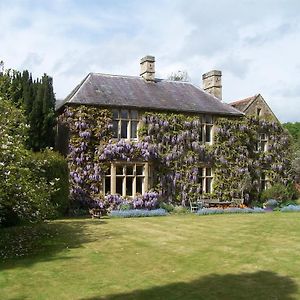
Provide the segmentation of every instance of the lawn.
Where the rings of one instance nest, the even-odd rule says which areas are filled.
[[[247,299],[278,299],[282,300],[300,299],[300,213],[278,213],[201,216],[191,215],[176,215],[164,217],[125,219],[65,219],[28,227],[18,227],[0,230],[0,300],[9,299],[108,299],[112,300],[123,299]]]

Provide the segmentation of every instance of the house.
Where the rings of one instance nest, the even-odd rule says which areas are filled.
[[[245,114],[245,115],[250,116],[255,116],[259,118],[262,118],[275,121],[279,123],[280,124],[279,120],[277,118],[267,103],[264,99],[261,94],[256,94],[256,95],[229,103],[232,106]]]
[[[184,203],[189,195],[199,195],[213,192],[213,183],[216,170],[212,159],[208,155],[215,143],[216,124],[220,119],[237,120],[243,119],[245,114],[253,113],[253,108],[256,114],[268,113],[276,118],[260,95],[231,104],[222,103],[222,92],[221,71],[214,70],[202,75],[203,90],[188,82],[172,81],[155,78],[155,57],[147,56],[140,60],[140,77],[94,73],[88,74],[57,108],[59,115],[59,125],[57,131],[57,148],[68,157],[71,177],[72,195],[78,199],[96,198],[100,195],[118,194],[124,197],[133,197],[139,194],[143,194],[154,187],[159,189],[162,196]]]

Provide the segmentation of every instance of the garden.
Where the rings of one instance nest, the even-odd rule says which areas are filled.
[[[6,228],[0,230],[0,277],[1,299],[163,299],[276,299],[291,300],[300,298],[300,267],[299,263],[300,227],[299,212],[286,213],[274,212],[270,213],[211,215],[199,216],[195,214],[175,214],[163,217],[139,218],[113,218],[91,219],[81,218],[57,220],[39,224]]]

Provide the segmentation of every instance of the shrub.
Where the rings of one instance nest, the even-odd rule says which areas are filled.
[[[35,153],[33,163],[36,163],[37,160],[41,162],[41,170],[40,175],[45,177],[49,184],[53,185],[54,190],[51,194],[50,200],[57,212],[59,216],[65,215],[69,208],[69,174],[67,162],[63,156],[56,152],[55,152],[48,149],[39,153]]]
[[[142,209],[124,210],[112,210],[108,216],[121,218],[142,217],[163,216],[164,216],[168,215],[167,214],[166,210],[159,208],[161,209],[148,210]]]
[[[300,212],[300,205],[290,205],[283,207],[282,209],[281,207],[281,212]]]
[[[297,198],[297,193],[295,188],[294,186],[290,184],[291,185],[286,186],[282,184],[274,184],[273,186],[268,189],[263,191],[261,194],[261,200],[265,201],[269,199],[275,199],[280,202],[283,202],[289,200],[295,199],[296,196]]]
[[[161,202],[159,205],[160,208],[164,209],[169,213],[173,212],[175,207],[173,207],[175,206],[169,203]]]
[[[267,200],[264,204],[264,205],[267,209],[268,208],[274,209],[275,208],[278,206],[278,201],[274,199],[271,199]]]
[[[51,194],[54,190],[52,186],[48,184],[46,178],[40,175],[40,171],[42,167],[40,162],[32,163],[34,156],[32,152],[25,149],[25,144],[28,127],[25,123],[22,110],[16,108],[7,101],[0,99],[0,143],[1,147],[0,156],[0,226],[8,226],[17,224],[21,222],[35,222],[52,216],[53,212],[53,206],[50,200]]]
[[[174,205],[173,213],[178,214],[185,214],[190,212],[190,209],[186,207],[178,205],[176,205],[175,207]]]

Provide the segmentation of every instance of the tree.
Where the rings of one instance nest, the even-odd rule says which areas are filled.
[[[293,122],[289,122],[282,125],[286,128],[292,137],[293,141],[293,148],[294,156],[292,164],[293,170],[295,174],[295,179],[297,183],[300,183],[300,122],[296,122],[292,123]]]
[[[189,82],[190,80],[190,78],[187,72],[188,71],[180,71],[180,70],[176,72],[172,72],[168,77],[169,80],[174,81],[178,81]]]
[[[32,75],[26,70],[21,73],[21,72],[13,70],[9,70],[0,72],[0,94],[6,99],[12,102],[15,107],[23,109],[25,113],[26,121],[30,126],[29,137],[27,146],[35,151],[37,151],[54,146],[55,107],[55,96],[53,90],[53,83],[52,78],[44,74],[41,79],[32,80]]]
[[[48,183],[45,177],[40,176],[42,168],[43,161],[33,160],[33,153],[25,148],[25,143],[27,139],[28,126],[22,110],[14,106],[11,101],[3,99],[0,94],[0,143],[1,147],[0,156],[0,226],[6,226],[16,224],[22,221],[28,221],[32,222],[46,218],[53,213],[53,207],[51,203],[51,195],[53,191],[52,185]]]

